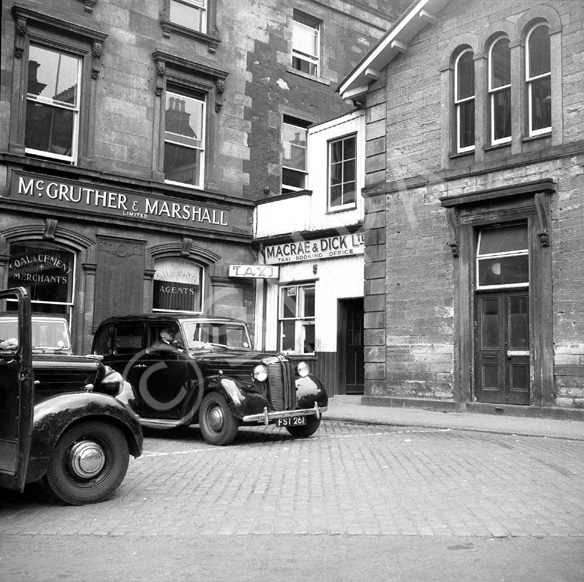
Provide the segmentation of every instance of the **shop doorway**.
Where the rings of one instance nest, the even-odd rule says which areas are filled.
[[[339,330],[338,347],[339,385],[338,394],[357,395],[364,394],[364,298],[339,299]]]

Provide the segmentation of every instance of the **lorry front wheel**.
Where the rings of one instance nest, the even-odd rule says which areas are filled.
[[[91,421],[76,425],[64,432],[53,451],[44,480],[46,485],[56,498],[67,504],[80,505],[104,501],[114,493],[125,477],[129,462],[129,449],[127,439],[118,427],[103,422]]]

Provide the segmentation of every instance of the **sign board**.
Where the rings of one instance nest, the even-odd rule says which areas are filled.
[[[276,279],[279,278],[279,267],[267,265],[229,265],[229,277],[252,278],[263,278],[268,279],[272,278]]]
[[[363,233],[355,233],[351,234],[339,235],[325,238],[286,243],[275,245],[265,247],[265,258],[267,264],[274,264],[343,257],[356,255],[364,253],[364,237]]]
[[[51,176],[42,176],[16,171],[13,176],[11,196],[15,199],[41,206],[57,207],[63,210],[71,210],[108,215],[136,223],[159,223],[195,227],[229,232],[233,229],[230,220],[230,210],[226,208],[195,204],[179,199],[140,193],[119,189],[112,190],[89,183],[58,179]]]

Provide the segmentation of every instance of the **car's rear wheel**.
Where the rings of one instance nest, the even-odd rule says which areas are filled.
[[[287,426],[286,428],[290,434],[294,437],[299,438],[306,438],[312,436],[319,428],[321,422],[321,418],[317,418],[315,414],[307,417],[307,421],[306,425],[294,426]]]
[[[77,425],[69,429],[61,436],[52,454],[44,480],[52,494],[63,502],[72,505],[79,505],[104,501],[115,492],[125,477],[129,462],[129,449],[127,440],[119,427],[101,422],[91,421]]]
[[[203,399],[199,415],[200,429],[203,437],[207,443],[214,445],[221,446],[229,444],[233,441],[237,433],[239,426],[239,420],[232,414],[224,397],[220,393],[211,392]]]

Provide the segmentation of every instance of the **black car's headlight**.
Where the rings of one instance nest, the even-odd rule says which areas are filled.
[[[297,366],[297,372],[300,377],[307,377],[310,372],[310,368],[307,362],[301,361]]]
[[[267,378],[268,376],[268,372],[267,367],[262,364],[256,366],[253,371],[253,375],[254,379],[260,382],[264,382]]]

